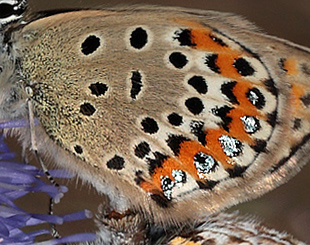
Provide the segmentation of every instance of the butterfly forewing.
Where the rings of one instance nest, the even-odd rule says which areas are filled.
[[[26,86],[32,89],[31,99],[43,129],[48,138],[39,141],[40,152],[52,155],[57,151],[58,162],[70,159],[66,166],[80,172],[81,176],[114,199],[126,199],[131,207],[153,216],[156,221],[179,221],[215,212],[239,202],[262,194],[296,173],[305,162],[304,148],[308,148],[309,114],[310,96],[308,86],[310,71],[308,50],[288,42],[261,34],[249,23],[236,16],[212,12],[164,8],[141,7],[134,9],[122,9],[70,12],[39,19],[28,24],[12,35],[20,63],[19,73],[23,76]],[[41,142],[54,142],[49,150]]]

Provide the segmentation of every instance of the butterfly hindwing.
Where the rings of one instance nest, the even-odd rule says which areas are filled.
[[[18,71],[26,87],[31,90],[30,97],[41,124],[37,130],[39,152],[43,155],[49,155],[75,171],[113,199],[117,208],[128,207],[142,211],[157,222],[176,222],[216,212],[239,202],[259,196],[294,175],[305,162],[304,158],[308,145],[310,93],[308,88],[309,70],[309,50],[286,41],[271,37],[261,33],[250,23],[237,16],[213,12],[166,8],[138,7],[136,9],[120,8],[109,10],[86,10],[58,14],[36,20],[11,33],[16,56],[19,61]]]

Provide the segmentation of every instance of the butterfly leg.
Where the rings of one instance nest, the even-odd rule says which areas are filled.
[[[44,163],[38,151],[37,146],[35,134],[35,129],[34,114],[33,105],[30,99],[29,98],[27,102],[29,113],[30,132],[31,136],[31,149],[34,153],[34,154],[42,169],[45,175],[52,185],[60,189],[60,186],[50,174],[48,169]],[[48,214],[53,216],[53,212],[54,204],[58,202],[58,201],[51,197],[50,200],[49,206],[49,210]],[[60,235],[56,229],[56,226],[53,224],[51,224],[51,233],[54,238],[60,238]]]

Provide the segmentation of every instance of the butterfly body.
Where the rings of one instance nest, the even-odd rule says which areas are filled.
[[[99,219],[100,223],[99,225],[102,239],[92,244],[155,244],[184,245],[225,244],[230,245],[235,244],[251,244],[290,245],[294,244],[303,245],[304,243],[297,240],[290,235],[284,232],[279,232],[275,230],[266,228],[258,222],[250,218],[239,217],[237,213],[228,214],[223,212],[219,214],[209,216],[205,219],[193,222],[188,225],[183,225],[182,228],[174,227],[165,230],[155,226],[145,224],[142,217],[136,216],[127,216],[122,218],[116,222],[113,219],[109,220],[101,214]],[[114,238],[109,240],[110,236]]]
[[[34,113],[41,123],[36,128],[38,151],[43,155],[51,157],[59,164],[75,171],[86,181],[91,183],[101,192],[110,196],[114,208],[123,211],[128,208],[141,211],[149,218],[164,224],[176,223],[214,213],[238,203],[258,196],[272,189],[297,172],[306,161],[310,127],[309,120],[310,90],[308,85],[310,76],[309,49],[261,33],[251,24],[237,16],[215,12],[146,6],[133,8],[119,8],[107,10],[84,10],[59,14],[37,19],[10,33],[14,68],[5,85],[19,96],[5,94],[0,101],[1,107],[20,108],[14,117],[26,117],[25,100],[30,99],[34,107]],[[28,129],[20,129],[25,148],[30,145],[30,134]]]

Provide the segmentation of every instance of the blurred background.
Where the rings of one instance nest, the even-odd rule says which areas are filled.
[[[193,0],[189,1],[181,0],[155,0],[127,1],[81,0],[48,0],[44,1],[40,0],[28,0],[34,11],[62,8],[78,8],[100,6],[112,6],[116,4],[137,4],[135,3],[178,6],[209,10],[214,10],[234,13],[245,16],[249,20],[261,27],[268,33],[279,37],[284,38],[299,44],[310,47],[310,0],[297,0],[293,1],[289,0],[219,0],[215,1],[207,0]],[[273,191],[259,199],[242,204],[235,207],[230,210],[238,210],[243,214],[253,215],[263,221],[263,223],[280,231],[286,231],[292,234],[297,238],[310,243],[310,193],[309,189],[310,183],[310,165],[308,163],[298,175],[286,184]],[[68,183],[70,191],[62,200],[60,204],[55,206],[55,212],[58,214],[68,213],[87,208],[96,213],[97,208],[102,198],[96,194],[95,190],[88,186],[83,186],[79,180],[74,180]],[[67,234],[73,229],[80,232],[89,231],[94,231],[94,226],[93,221],[84,221],[86,222],[73,223],[59,228],[60,233]],[[30,210],[42,208],[42,212],[48,208],[48,198],[42,196],[43,202],[41,206],[33,206],[31,199],[21,201],[26,208]],[[10,146],[18,151],[19,147],[14,139]]]

